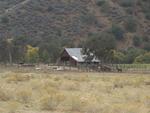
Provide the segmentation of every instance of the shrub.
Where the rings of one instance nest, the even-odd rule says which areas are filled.
[[[111,10],[109,2],[108,1],[104,3],[101,8],[101,11],[105,13],[109,13],[110,9]]]
[[[61,89],[70,91],[74,91],[79,90],[79,86],[78,88],[79,84],[71,82],[65,82],[61,85]]]
[[[134,11],[133,7],[128,7],[126,10],[127,13],[131,15],[135,12]]]
[[[81,22],[82,22],[89,25],[95,24],[97,21],[95,17],[96,16],[90,13],[86,13],[88,14],[82,14],[80,17]]]
[[[121,40],[122,39],[124,34],[124,31],[120,26],[114,25],[113,24],[111,30],[117,40]]]
[[[71,99],[70,106],[70,110],[75,111],[82,111],[82,109],[84,106],[84,104],[81,100],[80,96],[72,96]]]
[[[134,46],[138,46],[137,47],[141,45],[142,43],[142,37],[136,36],[133,38],[133,42]]]
[[[106,1],[104,0],[99,0],[98,2],[97,0],[97,5],[100,6],[104,5]]]
[[[150,51],[150,41],[146,42],[144,44],[144,49],[148,51]]]
[[[6,80],[8,83],[13,82],[21,82],[30,80],[30,76],[29,75],[25,75],[17,73],[11,73],[7,75]]]
[[[0,88],[0,101],[6,101],[10,100],[10,96],[8,92],[7,93],[5,89],[5,92],[4,89]]]
[[[1,22],[5,24],[9,23],[9,18],[7,16],[3,16],[2,18],[1,16]]]
[[[145,14],[146,19],[150,20],[150,12],[148,12],[146,13]]]
[[[49,95],[44,95],[40,100],[40,108],[43,110],[55,110],[57,107],[64,99],[65,98],[64,95],[58,94],[51,94]]]
[[[14,101],[9,101],[7,106],[8,112],[9,113],[16,113],[18,108],[20,107],[18,106],[20,106],[18,102]]]
[[[33,92],[27,89],[25,90],[21,90],[17,92],[16,97],[19,102],[24,103],[28,103],[31,99],[32,93]]]
[[[126,21],[125,22],[125,27],[128,32],[136,32],[137,28],[137,24],[136,20],[132,17],[128,17]]]
[[[132,7],[134,4],[134,0],[120,0],[120,5],[124,7]]]

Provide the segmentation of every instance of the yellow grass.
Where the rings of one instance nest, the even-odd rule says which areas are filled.
[[[11,72],[3,71],[0,75],[0,113],[150,113],[150,74],[144,74],[108,73],[71,73],[67,72],[63,73],[64,72],[54,73],[43,73],[41,72],[37,73],[33,72],[29,73],[25,72]]]

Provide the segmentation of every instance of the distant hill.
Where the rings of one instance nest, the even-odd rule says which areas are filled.
[[[79,43],[81,40],[85,40],[92,33],[97,33],[106,31],[111,32],[113,31],[114,35],[119,37],[118,42],[118,48],[126,48],[134,46],[133,41],[136,43],[140,41],[140,37],[142,40],[139,46],[143,47],[144,45],[150,37],[150,0],[0,0],[0,39],[5,38],[26,37],[30,40],[36,44],[38,44],[54,38],[60,40],[65,39],[72,40],[75,45]],[[119,35],[122,34],[122,36]]]

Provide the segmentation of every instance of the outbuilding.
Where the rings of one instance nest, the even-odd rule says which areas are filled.
[[[65,48],[61,54],[59,60],[58,61],[59,63],[71,66],[75,66],[87,64],[87,63],[90,64],[99,64],[100,62],[101,61],[95,58],[97,57],[95,57],[89,62],[88,63],[85,59],[86,57],[87,56],[83,54],[83,49],[81,48]]]

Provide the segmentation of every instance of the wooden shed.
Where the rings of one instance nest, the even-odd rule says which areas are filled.
[[[86,55],[83,54],[82,49],[83,48],[65,48],[61,54],[58,62],[62,64],[71,65],[72,66],[76,66],[81,65],[87,63],[85,60]],[[90,63],[97,64],[100,62],[98,59],[94,58],[92,59]]]

